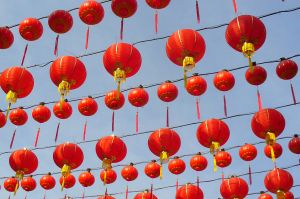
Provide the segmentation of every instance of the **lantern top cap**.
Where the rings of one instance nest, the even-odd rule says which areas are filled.
[[[47,175],[51,176],[52,175],[51,172],[48,172]]]
[[[281,57],[280,60],[281,61],[283,61],[287,59],[285,57]]]
[[[39,105],[44,106],[45,104],[45,102],[40,102]]]
[[[260,191],[260,194],[264,194],[265,192],[264,191]]]
[[[138,88],[144,88],[143,85],[139,85]]]
[[[94,99],[93,98],[91,95],[88,95],[88,98]]]
[[[193,73],[193,76],[199,76],[199,73]]]
[[[89,172],[91,172],[91,168],[87,168],[87,172],[91,173]]]
[[[203,155],[201,154],[203,153],[199,152],[195,155]]]
[[[158,161],[155,160],[151,160],[151,162],[156,163]]]
[[[256,62],[252,62],[252,65],[255,66],[258,64]]]
[[[168,80],[166,80],[165,83],[172,83],[172,81]]]
[[[300,136],[297,134],[295,134],[294,137],[297,138]]]
[[[129,165],[130,166],[134,166],[134,163],[131,162]]]

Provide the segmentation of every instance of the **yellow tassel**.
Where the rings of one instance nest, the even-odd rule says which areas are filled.
[[[17,171],[15,176],[20,182],[22,180],[24,176],[24,172],[20,170],[21,171]]]
[[[279,190],[276,192],[277,199],[286,199],[285,194],[283,191]]]
[[[270,132],[269,131],[266,135],[266,144],[271,145],[275,144],[276,142],[276,135],[274,133]]]
[[[71,166],[70,166],[66,164],[64,164],[61,170],[61,172],[62,176],[66,177],[67,176],[71,173]]]
[[[125,82],[126,80],[126,75],[125,71],[119,68],[117,68],[114,72],[114,81],[117,82],[118,86],[118,90],[120,93],[120,88],[121,84]]]
[[[276,159],[274,149],[272,145],[270,145],[271,149],[271,158],[274,163]]]
[[[112,160],[108,159],[109,158],[104,158],[102,162],[102,168],[105,169],[111,169],[112,167],[111,166]]]
[[[107,179],[107,171],[105,169],[104,176],[103,184],[106,185]]]
[[[160,165],[160,179],[163,179],[163,167],[164,166]]]
[[[14,192],[14,196],[15,196],[17,191],[19,187],[19,181],[18,181],[15,187]]]
[[[64,101],[65,97],[69,94],[71,85],[70,84],[70,83],[64,80],[59,84],[58,89],[59,94],[60,92],[61,98],[61,102]]]
[[[214,157],[213,159],[214,163],[214,166],[213,169],[215,173],[217,170],[217,164],[215,156]]]
[[[249,63],[249,67],[252,68],[253,66],[252,61],[251,59],[255,51],[255,48],[253,43],[251,43],[245,42],[242,47],[242,51],[244,56],[248,58]]]
[[[195,64],[194,57],[190,57],[188,56],[184,58],[183,62],[184,78],[184,85],[186,88],[187,80],[187,72],[191,71],[195,68]]]
[[[62,179],[61,190],[62,192],[64,190],[65,182],[65,176],[62,176],[63,180]]]
[[[168,162],[169,160],[169,156],[168,152],[164,151],[162,151],[160,155],[160,163],[163,164]]]
[[[17,99],[17,93],[10,90],[6,95],[6,101],[8,102],[8,106],[6,112],[6,120],[7,120],[9,112],[10,112],[11,105],[15,103],[16,103]]]
[[[219,142],[214,142],[214,140],[211,144],[210,149],[210,153],[213,154],[214,154],[214,153],[219,151],[220,146]]]

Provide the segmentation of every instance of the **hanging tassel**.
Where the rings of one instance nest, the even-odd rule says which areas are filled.
[[[139,131],[139,114],[137,109],[136,114],[136,133],[140,132]]]
[[[106,197],[108,194],[108,192],[106,187],[105,194],[105,199],[108,197]]]
[[[54,55],[57,56],[58,56],[58,47],[59,39],[59,35],[57,35],[55,42]]]
[[[82,195],[82,199],[85,199],[85,190],[84,188]]]
[[[224,173],[222,168],[222,182],[224,182]]]
[[[162,181],[163,177],[163,168],[161,163],[160,168],[160,178]]]
[[[12,149],[14,142],[17,128],[15,128],[15,129],[12,136],[10,144],[10,149]]]
[[[8,198],[9,199],[10,199],[10,194]]]
[[[126,187],[126,199],[128,199],[128,184]]]
[[[178,178],[177,176],[176,183],[176,192],[177,192],[179,184],[178,182]]]
[[[112,117],[112,132],[114,132],[114,128],[115,118],[115,112],[113,110]]]
[[[200,15],[199,4],[198,0],[196,0],[196,12],[198,25],[200,22]]]
[[[258,88],[257,86],[257,91],[258,105],[259,111],[262,110],[262,102],[260,93]]]
[[[233,0],[234,12],[237,13],[237,5],[236,0]]]
[[[151,199],[153,199],[153,184],[151,184],[150,192],[151,196]]]
[[[166,118],[166,127],[169,127],[169,108],[167,105]]]
[[[123,38],[124,24],[124,18],[122,18],[121,22],[120,35],[120,39],[122,42]]]
[[[215,173],[217,171],[217,167],[215,155],[213,159],[214,164],[213,169]]]
[[[274,149],[272,145],[270,145],[271,149],[271,158],[274,163],[276,159]]]
[[[84,125],[83,136],[83,141],[87,140],[86,139],[86,135],[87,125],[87,120],[86,120]]]
[[[157,35],[158,31],[158,12],[156,9],[155,16],[155,32]]]
[[[89,36],[90,30],[89,25],[86,32],[86,37],[85,50],[87,50],[89,46]]]
[[[38,128],[38,131],[37,131],[35,140],[34,147],[37,147],[38,142],[40,134],[40,128]]]
[[[26,56],[28,47],[28,44],[26,44],[23,55],[21,63],[21,66],[23,66]]]
[[[45,190],[43,199],[46,199],[46,192]]]
[[[200,112],[199,99],[200,98],[196,98],[196,103],[197,117],[199,121],[201,117]]]
[[[26,194],[24,199],[27,199],[27,192]]]
[[[224,94],[223,98],[224,106],[224,112],[226,119],[227,117],[227,106],[226,97]]]
[[[252,175],[251,166],[249,164],[248,176],[249,174],[249,182],[251,186],[252,184]]]
[[[57,142],[59,133],[60,123],[59,121],[58,123],[55,136],[55,142]]]
[[[296,99],[294,89],[292,83],[293,82],[290,82],[290,86],[293,99],[293,103],[296,104]]]

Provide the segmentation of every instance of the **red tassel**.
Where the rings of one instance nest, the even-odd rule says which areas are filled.
[[[57,126],[55,138],[55,142],[57,142],[59,133],[60,123],[60,121]]]
[[[292,83],[293,82],[290,82],[290,86],[293,99],[293,103],[296,104],[296,99],[294,89]]]
[[[10,199],[10,194],[8,198],[9,199]]]
[[[237,13],[237,5],[236,0],[233,0],[234,12]]]
[[[46,199],[46,192],[45,190],[43,199]]]
[[[34,147],[37,147],[38,142],[40,134],[40,128],[38,128],[38,131],[37,131],[35,140]]]
[[[200,188],[200,180],[198,175],[197,178],[197,187]],[[199,195],[199,188],[197,191]]]
[[[137,109],[136,114],[136,133],[140,132],[139,131],[139,114]]]
[[[120,35],[120,39],[123,40],[123,36],[124,26],[124,18],[122,18],[121,23]]]
[[[55,42],[54,55],[57,56],[58,54],[58,47],[59,39],[59,35],[57,35]]]
[[[151,196],[151,199],[153,199],[153,184],[151,184],[150,192]]]
[[[112,132],[114,132],[114,128],[115,118],[115,112],[113,110],[112,119]]]
[[[126,199],[128,199],[128,184],[126,187]]]
[[[224,172],[222,170],[222,183],[224,180]]]
[[[196,12],[197,18],[197,22],[200,23],[200,15],[199,4],[198,0],[196,0]]]
[[[105,199],[108,193],[107,189],[106,187],[105,194]]]
[[[166,126],[169,127],[169,107],[167,106],[166,119]]]
[[[158,33],[158,11],[156,11],[155,14],[155,33]]]
[[[84,188],[82,195],[82,199],[85,199],[85,190]]]
[[[176,193],[178,189],[179,184],[178,186],[178,177],[176,180]]]
[[[24,199],[27,199],[27,192],[26,194]]]
[[[224,94],[223,98],[224,104],[224,112],[226,119],[227,117],[227,106],[226,97]]]
[[[10,144],[10,149],[12,149],[14,142],[17,128],[15,128],[15,129],[12,136]]]
[[[257,90],[258,104],[259,110],[262,110],[262,102],[260,93],[258,87]]]
[[[86,139],[86,135],[87,125],[87,120],[84,125],[83,136],[83,141],[87,140]]]
[[[198,97],[196,100],[196,104],[197,116],[197,117],[199,121],[201,117],[200,112],[199,99]]]
[[[23,55],[22,59],[21,66],[23,66],[26,56],[28,47],[28,44],[26,44]]]
[[[85,48],[87,51],[89,44],[89,36],[90,30],[89,25],[86,32],[86,39]]]
[[[249,172],[248,170],[249,178],[249,182],[251,186],[252,184],[252,175],[251,166],[249,164]]]

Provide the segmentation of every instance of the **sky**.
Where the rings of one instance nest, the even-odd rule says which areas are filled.
[[[124,42],[131,43],[147,39],[170,35],[177,30],[185,28],[197,29],[230,22],[235,16],[231,1],[199,0],[201,20],[199,25],[196,20],[195,0],[173,0],[167,8],[159,11],[159,34],[154,34],[154,10],[149,8],[143,0],[138,0],[138,10],[134,16],[125,20]],[[300,48],[296,42],[300,40],[299,28],[295,28],[299,20],[299,11],[271,16],[262,20],[267,30],[267,37],[264,45],[255,55],[253,60],[259,62],[274,60],[299,54]],[[182,70],[168,59],[165,52],[166,39],[136,45],[142,56],[143,63],[141,69],[134,77],[128,78],[122,88],[128,88],[182,78]],[[216,29],[200,31],[206,42],[206,53],[193,72],[205,73],[245,66],[248,62],[241,54],[235,51],[225,42],[225,27]],[[0,26],[17,24],[27,17],[40,17],[45,16],[58,9],[71,9],[79,6],[83,1],[62,1],[58,0],[44,1],[35,0],[11,1],[0,0]],[[55,145],[54,139],[56,127],[59,120],[53,115],[47,123],[40,125],[30,117],[32,109],[26,109],[29,118],[26,124],[18,128],[13,149],[9,150],[9,143],[15,127],[9,122],[0,131],[0,152],[16,150],[24,147],[33,148],[36,131],[41,126],[40,147]],[[81,58],[87,69],[87,79],[79,89],[71,91],[67,99],[82,98],[87,96],[104,94],[116,88],[113,78],[105,71],[102,61],[103,53]],[[229,116],[257,111],[256,88],[246,82],[244,75],[246,69],[233,71],[236,81],[235,87],[226,93]],[[109,2],[103,4],[105,11],[104,20],[99,24],[91,27],[88,53],[105,49],[112,44],[119,41],[120,18],[113,15]],[[260,88],[264,107],[276,107],[293,103],[288,82],[278,78],[275,71],[276,63],[262,65],[268,72],[268,79]],[[34,105],[43,102],[55,101],[59,99],[57,89],[50,79],[49,72],[50,65],[30,69],[35,81],[34,89],[28,97],[19,100],[13,107]],[[147,89],[150,96],[149,103],[140,110],[140,132],[156,130],[165,126],[165,118],[166,104],[160,101],[156,94],[157,86]],[[54,59],[53,50],[56,34],[48,28],[47,20],[43,19],[44,32],[42,38],[34,42],[30,42],[24,66],[45,63]],[[197,121],[195,106],[195,98],[186,93],[182,82],[178,82],[179,96],[174,102],[170,103],[170,127]],[[77,10],[71,12],[74,22],[71,31],[60,36],[59,55],[82,55],[84,51],[86,25],[81,22]],[[264,0],[237,0],[239,14],[249,14],[258,16],[277,11],[300,7],[300,2],[296,1]],[[208,84],[207,92],[200,98],[201,114],[201,121],[211,118],[223,118],[223,94],[213,87],[213,75],[204,76]],[[252,115],[223,120],[229,125],[231,133],[230,138],[224,147],[228,147],[262,141],[253,134],[250,124]],[[87,140],[94,140],[111,134],[111,111],[105,106],[103,98],[97,99],[99,109],[96,115],[88,118]],[[147,142],[149,133],[123,138],[129,152],[121,164],[125,165],[131,162],[149,161],[156,158],[148,149]],[[58,144],[66,142],[81,142],[83,126],[86,118],[80,115],[77,109],[77,102],[72,102],[73,113],[70,118],[61,122]],[[8,67],[20,64],[26,42],[20,36],[17,28],[12,28],[15,39],[12,48],[0,51],[0,61],[1,71]],[[175,185],[176,177],[168,172],[165,164],[163,180],[156,179],[152,181],[143,173],[144,163],[136,166],[140,172],[137,180],[128,184],[130,190],[142,190],[150,188],[151,182],[156,188],[164,186]],[[126,99],[125,106],[116,113],[115,135],[121,136],[127,134],[135,133],[135,110]],[[195,140],[197,124],[176,129],[182,142],[178,155],[191,154],[207,150]],[[121,167],[117,167],[118,179],[114,184],[104,187],[99,178],[99,170],[92,171],[96,179],[94,186],[86,189],[86,195],[104,194],[106,187],[109,193],[124,192],[127,184],[120,175]],[[190,157],[183,157],[188,169],[179,177],[179,183],[195,182],[197,174],[202,181],[221,177],[221,169],[213,173],[212,157],[208,155],[209,165],[205,172],[195,173],[188,165]],[[300,125],[298,120],[300,116],[299,105],[279,109],[286,119],[286,127],[281,136],[291,136],[299,131]],[[59,172],[59,168],[53,162],[52,155],[54,148],[34,151],[39,160],[39,166],[35,173]],[[79,145],[86,156],[80,169],[101,167],[101,162],[95,154],[95,141]],[[230,150],[233,160],[232,164],[224,170],[225,176],[247,173],[248,165],[239,158],[237,149]],[[287,149],[288,139],[278,141],[284,148],[283,155],[277,161],[278,168],[297,164],[300,158]],[[258,156],[251,164],[253,172],[272,169],[275,165],[263,155],[264,144],[257,146],[259,152]],[[66,194],[72,197],[81,196],[83,187],[77,182],[74,188],[61,192],[59,185],[47,193],[47,198],[56,199],[61,198]],[[219,190],[221,180],[209,183],[199,183],[206,199],[215,199],[221,197]],[[8,163],[9,152],[0,156],[0,178],[15,175]],[[265,190],[263,180],[266,173],[253,175],[253,183],[249,188],[249,193]],[[163,199],[175,198],[175,187],[154,191],[157,197]],[[43,198],[44,191],[38,186],[35,191],[28,194],[27,198]],[[299,166],[289,170],[294,177],[294,184],[300,185]],[[297,98],[300,99],[299,74],[292,80]],[[5,93],[0,91],[0,109],[6,109]],[[23,199],[26,193],[20,189],[14,198]],[[0,192],[0,198],[8,198],[9,194],[2,188]],[[293,188],[292,191],[296,197],[300,197],[300,189]],[[125,198],[124,194],[114,196],[118,199]],[[250,195],[248,199],[255,199],[259,195]],[[294,61],[299,63],[300,59],[295,57]],[[134,198],[134,194],[130,194],[128,198]],[[60,175],[54,175],[58,181]],[[42,176],[35,176],[36,181]],[[76,179],[80,173],[75,172]],[[47,106],[52,109],[53,103]],[[246,175],[243,179],[248,180]]]

